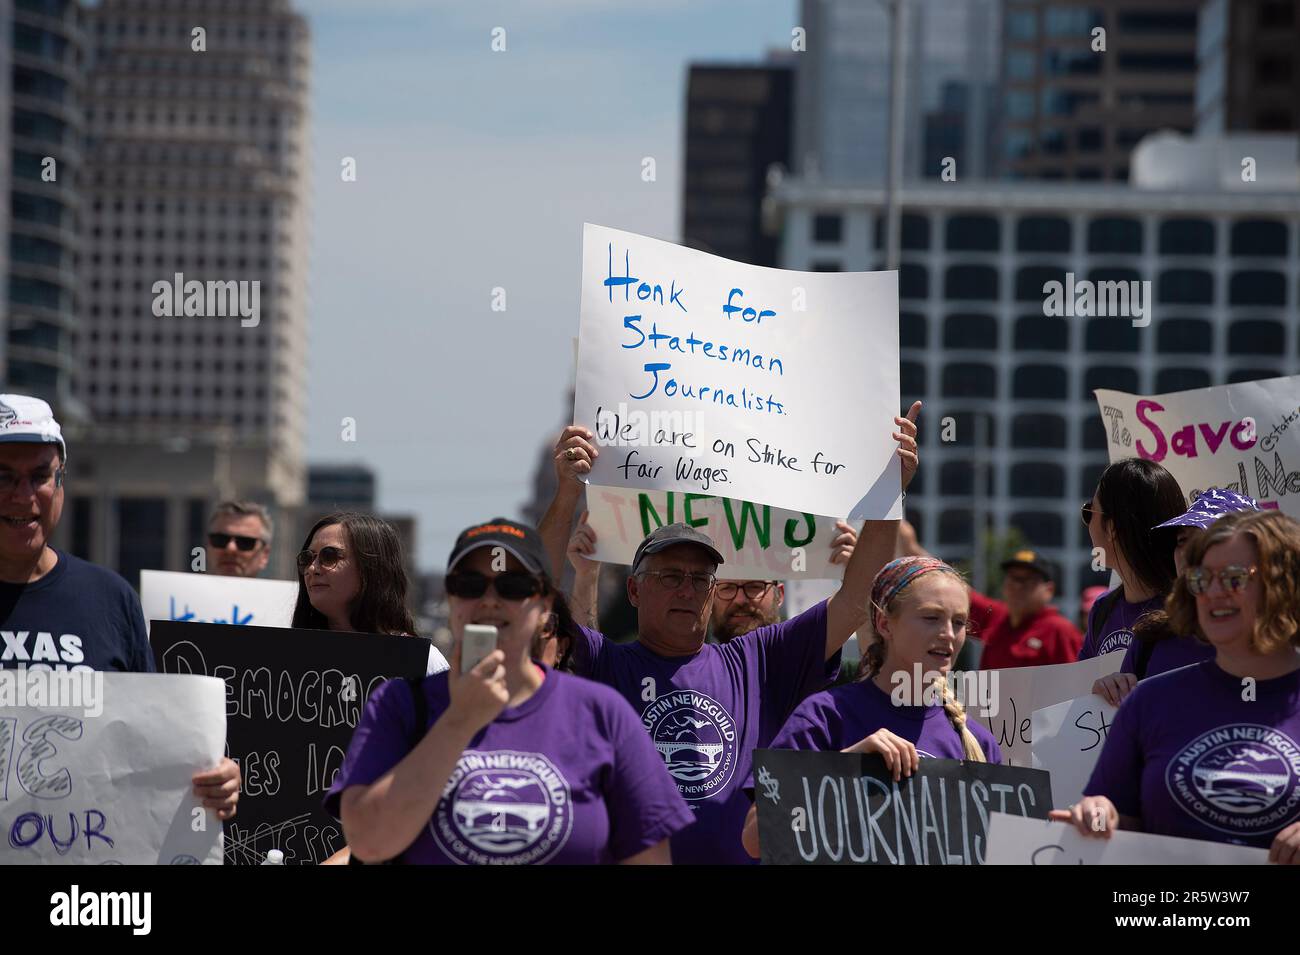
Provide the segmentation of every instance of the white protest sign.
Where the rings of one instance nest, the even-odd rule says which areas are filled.
[[[1267,864],[1268,850],[1206,841],[1117,830],[1108,838],[1082,836],[1073,825],[992,811],[989,815],[988,843],[984,858],[984,865],[1254,865]]]
[[[141,602],[146,621],[164,620],[278,627],[290,627],[298,591],[296,581],[232,577],[195,573],[142,570],[141,575]]]
[[[1118,671],[1126,651],[1121,650],[1098,657],[1071,663],[980,671],[980,680],[986,680],[997,697],[996,715],[985,715],[979,708],[967,705],[970,713],[988,727],[1002,752],[1005,764],[1030,767],[1032,760],[1032,715],[1037,710],[1088,694],[1098,678]]]
[[[588,224],[584,225],[579,348],[574,420],[595,430],[601,450],[588,479],[596,485],[721,495],[807,513],[878,519],[901,517],[900,464],[891,435],[899,408],[897,272],[806,273],[751,266],[635,234]]]
[[[1200,491],[1216,486],[1255,498],[1264,507],[1274,507],[1300,518],[1300,375],[1144,397],[1106,389],[1095,392],[1106,429],[1110,462],[1136,456],[1159,463],[1171,472],[1191,502]]]
[[[1031,754],[1033,767],[1047,770],[1051,777],[1054,808],[1067,808],[1080,798],[1102,749],[1117,708],[1093,693],[1036,710],[1031,717]]]
[[[77,705],[65,705],[66,690],[46,695],[45,703],[35,704],[29,690],[24,704],[0,706],[0,864],[189,864],[222,862],[222,825],[192,792],[192,775],[216,767],[225,750],[225,682],[212,677],[97,672],[72,674],[59,685],[68,687],[70,678],[101,681],[102,693],[87,693]],[[0,681],[25,671],[0,671]],[[95,707],[86,706],[88,697],[98,695]]]
[[[596,534],[595,560],[629,565],[641,540],[659,526],[684,521],[712,538],[725,560],[715,573],[719,579],[744,580],[748,579],[843,578],[844,564],[832,564],[830,543],[839,534],[832,519],[708,495],[589,486],[587,490],[588,521]]]

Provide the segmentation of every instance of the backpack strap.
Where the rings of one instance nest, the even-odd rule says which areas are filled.
[[[1122,585],[1109,593],[1098,602],[1094,609],[1095,619],[1093,631],[1097,636],[1098,644],[1100,641],[1100,637],[1111,614],[1123,595]]]
[[[1151,638],[1144,638],[1134,637],[1138,645],[1134,660],[1135,675],[1139,681],[1145,678],[1153,653],[1156,640]]]

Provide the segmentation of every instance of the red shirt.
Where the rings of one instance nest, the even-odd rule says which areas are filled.
[[[980,669],[995,669],[1074,662],[1082,646],[1083,638],[1078,629],[1050,605],[1020,622],[1019,626],[1012,626],[1007,605],[970,590],[971,611],[969,635],[979,637],[985,646],[980,661]]]

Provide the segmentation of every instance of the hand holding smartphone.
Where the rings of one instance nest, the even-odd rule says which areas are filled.
[[[461,674],[467,673],[472,669],[497,647],[498,628],[494,626],[467,624],[463,629],[461,649]]]

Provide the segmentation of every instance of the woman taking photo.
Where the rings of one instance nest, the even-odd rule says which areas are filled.
[[[1095,556],[1100,556],[1103,566],[1118,573],[1122,585],[1098,598],[1090,612],[1083,645],[1078,658],[1082,660],[1129,648],[1134,626],[1143,615],[1162,606],[1176,575],[1173,559],[1172,532],[1150,530],[1187,510],[1183,494],[1175,478],[1161,464],[1134,458],[1116,462],[1105,469],[1092,498],[1082,508],[1082,522],[1087,526]]]
[[[327,796],[325,809],[340,818],[354,858],[372,863],[392,860],[414,864],[526,864],[669,863],[669,836],[694,822],[692,815],[634,710],[614,690],[534,662],[530,657],[541,633],[573,626],[565,603],[546,573],[543,545],[535,529],[499,518],[462,532],[449,559],[447,580],[456,670],[427,677],[417,688],[405,680],[391,680],[371,694],[344,762]],[[471,624],[497,627],[497,648],[462,674],[461,658],[465,626]]]
[[[1271,862],[1300,864],[1300,595],[1294,583],[1300,576],[1300,524],[1277,511],[1244,512],[1224,517],[1190,542],[1186,553],[1188,568],[1173,588],[1167,607],[1173,632],[1194,633],[1214,647],[1215,658],[1139,682],[1118,710],[1082,800],[1067,810],[1054,811],[1050,818],[1073,822],[1083,834],[1108,837],[1114,828],[1268,848]]]
[[[400,541],[391,525],[374,517],[353,512],[337,512],[320,519],[309,532],[297,560],[299,589],[291,626],[295,628],[415,636],[415,624],[407,606],[408,579],[403,565]],[[432,674],[449,668],[446,659],[430,644],[427,672]]]
[[[857,681],[811,695],[798,705],[772,743],[770,748],[880,754],[896,782],[918,770],[920,757],[1001,763],[1003,754],[989,731],[981,724],[969,723],[962,704],[954,698],[946,678],[965,641],[970,604],[967,583],[950,565],[932,557],[908,556],[891,561],[875,576],[871,594],[874,638],[863,659],[864,675]],[[751,807],[742,838],[746,849],[754,858],[760,857],[756,808]],[[928,687],[913,686],[916,672],[940,676]]]

